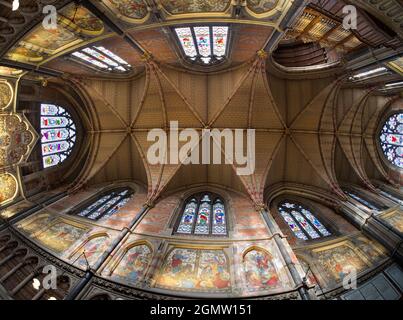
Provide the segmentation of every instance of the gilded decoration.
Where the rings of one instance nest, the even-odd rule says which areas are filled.
[[[8,173],[4,173],[0,174],[0,205],[1,205],[14,199],[18,192],[18,186],[17,179],[12,174]]]
[[[7,108],[11,103],[13,99],[13,89],[11,85],[6,81],[0,81],[0,110],[3,109]]]
[[[25,157],[27,157],[30,150],[30,145],[34,143],[34,137],[27,121],[22,119],[20,116],[14,114],[12,115],[0,115],[0,167],[7,166],[16,165]]]

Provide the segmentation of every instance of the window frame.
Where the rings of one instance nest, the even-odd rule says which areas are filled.
[[[115,206],[125,199],[129,199],[129,201],[134,197],[135,191],[130,187],[119,187],[104,191],[100,193],[81,204],[76,208],[72,210],[69,214],[78,218],[82,218],[87,220],[96,222],[101,220],[106,217]],[[103,213],[96,218],[95,219],[89,218],[93,213],[115,197],[127,190],[128,193],[117,200]],[[86,214],[83,216],[80,215],[81,212],[87,209],[106,196],[109,196],[104,201],[93,208]],[[119,212],[120,208],[118,211],[109,216],[109,218]]]
[[[40,143],[41,155],[41,165],[44,170],[53,169],[58,167],[64,164],[72,155],[78,147],[79,134],[79,128],[77,123],[70,110],[64,106],[62,106],[56,103],[48,102],[41,102],[39,106],[40,110],[39,123]],[[52,141],[42,142],[42,132],[45,130],[51,130],[53,129],[65,129],[74,131],[74,133],[71,137],[70,134],[67,139]],[[50,127],[46,128],[42,127],[42,118],[46,117],[53,118],[61,117],[65,117],[67,120],[73,122],[63,127]],[[57,152],[45,155],[43,153],[43,146],[48,144],[57,143],[61,142],[66,142],[74,145],[65,151]],[[42,115],[42,105],[51,105],[64,110],[64,113],[59,113],[55,115]],[[64,161],[60,158],[60,162],[58,164],[45,167],[44,164],[45,158],[54,155],[58,155],[59,157],[64,154],[65,158]],[[73,130],[70,126],[74,126]]]
[[[171,27],[171,31],[172,35],[184,61],[191,66],[196,66],[202,69],[202,70],[224,65],[230,61],[232,42],[232,36],[234,29],[233,25],[229,23],[224,23],[208,23],[186,24],[179,24]],[[210,34],[210,38],[211,56],[212,62],[208,63],[204,63],[201,58],[202,58],[199,52],[196,35],[193,30],[198,27],[209,27]],[[228,27],[227,41],[226,46],[226,52],[220,61],[214,54],[214,46],[213,27]],[[185,52],[176,30],[182,28],[190,28],[192,35],[193,42],[197,53],[195,60],[192,60]]]
[[[188,197],[184,200],[179,208],[176,221],[174,225],[172,234],[181,236],[190,237],[229,237],[229,225],[228,210],[228,206],[226,202],[223,197],[216,193],[207,191],[208,192],[199,192],[192,195]],[[211,208],[211,212],[209,224],[209,234],[195,234],[195,231],[199,214],[199,210],[203,199],[206,194],[212,199],[210,206]],[[178,229],[181,223],[184,213],[186,206],[195,198],[197,204],[195,217],[192,226],[192,230],[189,234],[178,232]],[[214,206],[218,199],[220,200],[224,207],[225,216],[226,234],[213,234]]]
[[[68,59],[93,70],[107,74],[120,76],[119,75],[125,76],[133,73],[134,68],[132,65],[117,54],[113,52],[109,49],[102,45],[96,46],[98,45],[88,45],[77,49],[77,50],[73,51],[68,55]],[[109,59],[118,64],[118,67],[123,67],[129,70],[123,71],[118,71],[114,69],[111,66],[90,54],[83,51],[88,48],[94,50],[101,54],[105,56]],[[85,55],[101,63],[106,65],[108,67],[107,69],[99,67],[79,57],[72,55],[75,53],[80,53]],[[120,59],[124,60],[128,64],[124,64],[118,61],[114,58],[106,53],[101,51],[98,47],[102,47],[109,51]]]
[[[374,139],[375,141],[374,143],[376,147],[378,152],[378,156],[383,164],[390,169],[399,173],[403,173],[403,168],[401,168],[389,160],[382,147],[383,143],[381,141],[380,137],[384,127],[390,118],[396,115],[403,113],[403,110],[399,109],[394,109],[387,112],[383,114],[383,115],[378,118],[378,126],[375,135]]]
[[[278,215],[281,220],[292,235],[296,240],[304,242],[321,241],[329,239],[333,237],[339,233],[320,215],[316,213],[318,210],[312,208],[312,206],[306,204],[298,200],[295,200],[291,198],[285,197],[275,202],[275,208]],[[319,230],[306,216],[303,212],[298,211],[303,217],[307,222],[319,236],[318,238],[312,238],[305,229],[295,217],[294,215],[287,211],[285,212],[290,216],[307,239],[302,239],[297,236],[291,228],[288,223],[282,215],[280,211],[280,207],[287,202],[299,206],[308,211],[314,216],[330,234],[325,236]]]

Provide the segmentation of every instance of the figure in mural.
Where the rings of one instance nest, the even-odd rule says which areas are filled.
[[[97,237],[90,240],[75,254],[72,260],[75,261],[75,265],[85,268],[89,267],[93,267],[99,258],[105,251],[109,243],[108,238],[109,237],[103,236]]]
[[[249,9],[258,14],[264,13],[269,11],[275,8],[277,4],[278,0],[249,0],[247,1],[248,7]]]
[[[160,287],[181,290],[204,291],[224,291],[229,289],[231,285],[230,280],[230,276],[227,259],[222,250],[206,250],[184,249],[174,249],[169,255],[163,265],[161,273],[157,280],[157,286]]]
[[[259,289],[267,290],[276,288],[280,286],[280,281],[276,270],[274,265],[272,256],[268,253],[258,250],[252,250],[245,255],[243,264],[245,275],[249,288],[254,290]]]
[[[328,276],[329,278],[334,280],[339,281],[343,280],[345,276],[349,275],[353,271],[359,272],[364,270],[365,268],[369,267],[361,257],[352,249],[348,246],[344,245],[338,247],[321,252],[317,253],[318,257],[317,262],[322,266],[324,271]]]
[[[229,0],[160,0],[165,9],[172,14],[192,13],[205,12],[221,12],[225,11],[228,7],[230,2]]]
[[[85,232],[85,230],[63,222],[57,222],[39,234],[34,235],[34,239],[40,242],[46,247],[56,252],[61,253],[71,247],[76,241],[80,239]]]
[[[151,261],[152,255],[150,248],[146,245],[140,245],[134,247],[127,251],[123,258],[120,262],[118,266],[113,273],[113,278],[130,282],[132,284],[137,282],[143,278],[148,267]]]
[[[148,13],[146,3],[142,0],[110,0],[110,1],[115,8],[119,11],[119,13],[127,17],[135,19],[142,19],[146,17],[147,13]]]

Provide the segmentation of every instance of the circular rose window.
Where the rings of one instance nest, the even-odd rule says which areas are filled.
[[[403,113],[399,113],[393,115],[389,117],[383,126],[380,135],[380,142],[381,148],[384,154],[390,163],[402,169],[403,169]]]

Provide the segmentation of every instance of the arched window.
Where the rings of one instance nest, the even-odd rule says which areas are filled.
[[[209,193],[205,193],[196,195],[187,200],[184,207],[178,227],[176,229],[176,233],[180,234],[209,235],[227,235],[226,209],[223,201],[219,196]]]
[[[185,56],[190,62],[194,62],[203,65],[213,65],[224,61],[227,56],[229,32],[230,31],[228,26],[199,26],[193,27],[179,27],[174,29],[177,37],[181,45],[181,47]]]
[[[43,166],[45,168],[56,166],[66,160],[73,150],[76,140],[76,127],[70,114],[62,107],[50,104],[41,104],[41,135]]]
[[[290,201],[284,201],[279,204],[278,208],[279,212],[297,238],[304,240],[318,239],[319,238],[330,236],[331,234],[327,229],[313,214],[309,209],[300,204],[295,203]]]
[[[134,194],[132,190],[128,188],[123,188],[110,191],[103,195],[97,200],[81,209],[76,212],[76,215],[87,218],[93,220],[98,220],[103,218],[110,217],[118,211],[127,204]]]
[[[357,201],[369,209],[377,211],[380,211],[384,209],[387,209],[387,207],[382,205],[377,205],[379,204],[375,203],[363,195],[360,195],[356,192],[352,190],[348,189],[349,190],[344,190],[345,194]]]
[[[131,65],[123,59],[109,50],[102,46],[90,46],[92,47],[87,47],[78,51],[76,51],[71,54],[74,60],[84,63],[92,67],[106,72],[127,73],[131,71],[132,69]]]
[[[385,156],[391,164],[403,169],[403,113],[398,113],[390,116],[384,125],[380,133],[379,139],[382,150]]]

